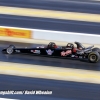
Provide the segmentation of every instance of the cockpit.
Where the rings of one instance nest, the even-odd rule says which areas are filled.
[[[74,48],[74,44],[70,43],[68,43],[66,47],[69,48]]]
[[[57,48],[57,46],[54,42],[50,42],[47,47],[50,48]]]

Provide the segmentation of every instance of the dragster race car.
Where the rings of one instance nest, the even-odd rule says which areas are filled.
[[[47,46],[43,46],[28,48],[27,47],[23,48],[17,48],[13,45],[8,45],[10,46],[2,50],[3,53],[8,54],[15,54],[13,53],[18,54],[24,54],[22,53],[29,54],[37,55],[40,56],[38,55],[46,56],[55,57],[70,58],[79,59],[81,60],[86,59],[90,62],[95,63],[99,61],[100,57],[100,50],[99,48],[95,48],[93,45],[89,47],[87,47],[87,48],[82,45],[82,44],[78,42],[73,42],[76,44],[76,48],[75,45],[73,43],[69,43],[65,46],[61,46],[61,47],[56,45],[54,42],[50,42]]]

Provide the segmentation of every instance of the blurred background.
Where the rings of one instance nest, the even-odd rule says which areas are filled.
[[[52,91],[52,95],[2,95],[1,93],[0,97],[2,98],[6,98],[22,100],[100,100],[100,67],[100,62],[95,64],[73,60],[56,59],[48,58],[34,57],[26,55],[12,55],[8,57],[0,53],[0,69],[1,67],[0,76],[0,91],[7,90],[5,91],[12,90],[18,91],[33,90],[38,90],[45,91],[47,90]],[[80,33],[96,35],[100,35],[100,1],[98,0],[0,0],[0,26],[20,27],[21,28],[41,29],[46,30],[60,31]],[[13,44],[19,47],[23,47],[27,46],[29,47],[41,45],[41,43],[34,44],[30,43],[24,43],[8,42],[4,41],[0,41],[0,50],[9,45],[9,44]],[[32,74],[32,76],[28,76],[29,72],[25,74],[23,65],[17,65],[18,64],[25,64],[25,66],[32,66],[39,69],[37,69],[38,73],[37,77]],[[16,65],[23,68],[22,72],[14,74],[13,76],[12,71],[11,71],[8,76],[7,70],[10,70],[9,68],[10,66],[15,66],[11,70],[16,70],[15,65],[16,62]],[[64,76],[64,70],[65,72],[70,74]],[[54,77],[52,73],[52,71],[55,71],[55,75]],[[6,71],[2,68],[6,66]],[[61,74],[59,70],[61,70],[63,75],[61,75]],[[54,69],[50,70],[52,69],[48,67],[53,67]],[[45,71],[43,72],[39,71],[41,70]],[[56,74],[59,72],[60,74]],[[2,71],[3,69],[4,73]],[[2,64],[3,61],[4,63]],[[41,76],[44,75],[43,77]]]

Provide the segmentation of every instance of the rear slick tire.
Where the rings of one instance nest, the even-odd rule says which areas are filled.
[[[88,56],[88,58],[89,62],[94,63],[98,62],[100,58],[100,56],[98,52],[96,51],[91,52]]]

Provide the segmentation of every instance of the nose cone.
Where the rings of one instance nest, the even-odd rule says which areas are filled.
[[[6,49],[4,49],[0,52],[5,53],[6,53]]]

